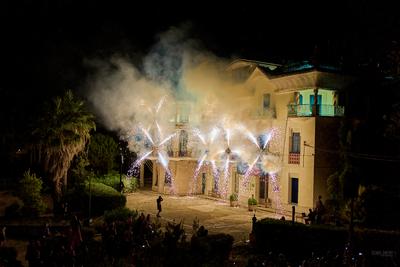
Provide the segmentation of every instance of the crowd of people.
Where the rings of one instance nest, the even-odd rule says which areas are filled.
[[[68,227],[64,231],[56,232],[51,231],[50,224],[46,223],[43,228],[41,235],[30,239],[27,246],[25,257],[26,261],[28,262],[30,267],[41,266],[52,266],[56,267],[73,266],[83,266],[86,256],[87,248],[82,237],[81,224],[77,216],[72,216]]]
[[[315,224],[320,224],[324,222],[323,217],[325,215],[326,211],[325,207],[322,200],[322,196],[319,196],[317,202],[316,202],[314,210],[310,209],[309,208],[309,212],[304,218],[306,224],[312,224],[317,223]]]

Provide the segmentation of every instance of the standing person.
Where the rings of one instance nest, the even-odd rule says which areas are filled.
[[[316,221],[318,224],[322,222],[322,216],[325,210],[325,208],[322,201],[322,197],[323,196],[319,195],[318,200],[316,203],[315,212],[316,217]]]
[[[159,196],[156,201],[157,203],[157,211],[158,209],[157,217],[160,217],[160,215],[159,215],[162,210],[161,203],[163,200],[164,199],[160,196]]]

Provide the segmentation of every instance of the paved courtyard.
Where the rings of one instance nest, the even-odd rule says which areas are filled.
[[[162,195],[164,200],[162,204],[161,221],[164,226],[167,221],[173,221],[178,222],[183,221],[185,230],[188,235],[192,235],[192,228],[193,222],[196,217],[199,219],[199,224],[204,226],[211,233],[230,233],[235,239],[235,243],[244,242],[248,239],[251,229],[252,219],[254,212],[248,211],[247,206],[237,207],[229,207],[229,201],[225,201],[207,198],[203,196],[178,196]],[[142,190],[134,193],[127,196],[127,207],[134,210],[148,214],[155,218],[157,213],[156,200],[159,194],[151,191],[146,191]],[[274,218],[281,217],[274,213],[258,209],[255,213],[257,219],[268,217]]]

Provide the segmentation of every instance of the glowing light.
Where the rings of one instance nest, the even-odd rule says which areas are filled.
[[[201,141],[203,144],[204,145],[206,145],[206,142],[203,135],[201,133],[199,129],[194,129],[193,131],[196,135]]]
[[[143,128],[142,129],[143,132],[151,143],[153,146],[154,144],[154,142],[149,133],[148,130],[147,130]]]
[[[162,141],[160,143],[158,146],[162,146],[164,144],[169,140],[177,134],[174,134],[176,133],[172,134],[166,138]]]
[[[156,107],[156,113],[158,113],[162,106],[164,102],[166,97],[164,95],[158,103]]]
[[[204,153],[204,154],[200,160],[195,170],[193,178],[193,183],[191,192],[194,193],[196,193],[197,189],[197,178],[201,168],[202,168],[203,165],[207,156],[207,153]]]
[[[260,148],[260,147],[258,143],[256,138],[250,131],[246,130],[246,135],[251,142],[255,145],[258,147],[256,148]]]
[[[248,182],[252,169],[253,171],[254,166],[257,162],[260,157],[260,156],[259,154],[249,167],[246,172],[244,176],[243,182],[243,186],[245,186],[246,187],[249,181]]]

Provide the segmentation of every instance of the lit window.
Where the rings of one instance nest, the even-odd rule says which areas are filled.
[[[296,132],[292,133],[291,142],[292,140],[291,145],[291,151],[289,152],[296,153],[300,153],[300,133],[294,133]]]
[[[268,110],[270,107],[270,94],[263,94],[263,110]]]
[[[180,133],[179,142],[179,155],[180,157],[187,156],[187,149],[188,137],[188,133],[184,130],[183,129]]]

